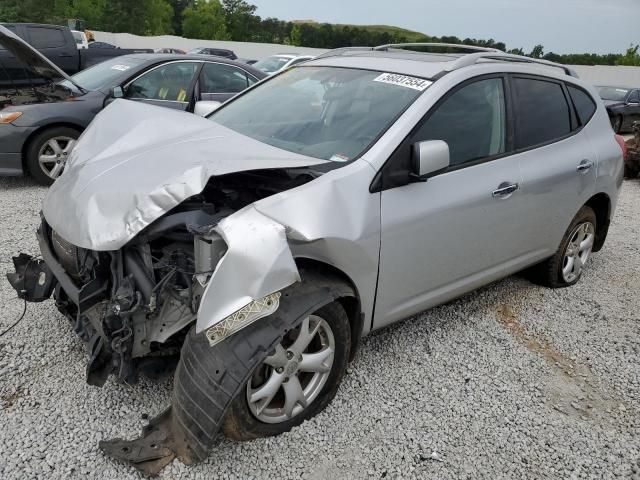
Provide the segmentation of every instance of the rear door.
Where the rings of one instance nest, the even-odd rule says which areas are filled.
[[[79,57],[78,50],[70,30],[65,27],[42,25],[23,25],[26,35],[25,39],[35,48],[66,72],[72,74],[78,70],[79,62]]]
[[[515,109],[515,146],[523,175],[522,195],[525,200],[517,221],[524,234],[522,240],[527,251],[543,258],[554,253],[571,221],[581,207],[594,194],[596,177],[596,158],[586,134],[583,130],[568,89],[563,82],[545,77],[513,75],[511,80],[513,102]],[[577,103],[579,92],[586,94],[582,89],[573,93]]]
[[[139,76],[124,87],[125,98],[136,101],[187,111],[192,103],[196,75],[200,68],[201,62],[177,61],[156,66]]]
[[[221,63],[206,62],[201,71],[198,84],[199,94],[199,100],[214,101],[218,101],[222,103],[257,82],[257,80],[245,71],[235,66]]]

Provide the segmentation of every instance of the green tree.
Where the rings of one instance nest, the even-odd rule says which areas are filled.
[[[194,6],[190,6],[184,9],[182,28],[183,35],[189,38],[225,40],[229,38],[226,28],[224,13],[221,5],[218,0],[211,0],[207,2],[199,2]]]
[[[144,35],[161,35],[173,33],[172,23],[173,9],[166,0],[144,0]]]
[[[301,29],[299,24],[294,24],[292,28],[289,36],[289,40],[288,44],[295,46],[301,46],[302,44],[302,36]]]
[[[538,44],[533,49],[529,55],[530,57],[535,58],[541,58],[544,54],[544,48],[542,45]]]
[[[635,46],[631,45],[626,51],[626,53],[617,60],[616,64],[622,66],[640,66],[640,54],[638,53],[640,45]]]
[[[224,14],[227,31],[231,39],[235,41],[250,41],[254,40],[260,36],[261,18],[255,14],[257,7],[244,0],[222,0],[222,6]]]

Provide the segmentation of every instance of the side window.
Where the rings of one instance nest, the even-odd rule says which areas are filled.
[[[435,111],[419,129],[411,143],[427,140],[444,140],[449,145],[451,162],[452,166],[504,153],[506,149],[506,111],[503,81],[500,77],[475,82],[465,86],[453,93],[440,104]]]
[[[57,48],[65,45],[65,40],[63,32],[61,29],[41,27],[29,26],[27,29],[31,45],[36,49]]]
[[[627,101],[629,103],[640,103],[640,95],[638,91],[639,90],[636,90],[632,92]]]
[[[561,85],[556,82],[526,78],[513,78],[516,112],[515,116],[516,138],[516,148],[521,149],[552,141],[568,135],[571,131],[571,116],[568,104]]]
[[[222,64],[206,63],[202,69],[201,78],[201,93],[237,93],[242,91],[249,86],[249,82],[247,74],[243,71],[233,66]]]
[[[138,78],[127,87],[125,97],[132,99],[145,99],[184,102],[188,102],[188,90],[194,75],[198,67],[198,63],[177,62],[164,65],[154,69]]]
[[[586,125],[596,111],[596,104],[588,93],[581,89],[570,85],[567,85],[568,90],[574,105],[581,125]]]

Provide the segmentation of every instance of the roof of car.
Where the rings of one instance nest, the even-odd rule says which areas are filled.
[[[196,60],[201,61],[206,60],[237,66],[249,72],[260,79],[266,77],[265,73],[255,68],[248,64],[223,57],[199,54],[185,54],[163,53],[137,53],[126,55],[126,57],[141,59],[148,63],[159,63],[167,61],[178,60],[186,61],[191,60]]]
[[[562,69],[565,75],[577,76],[569,67],[548,61],[504,53],[498,50],[460,45],[438,44],[405,44],[415,46],[440,47],[470,49],[472,53],[436,53],[403,49],[405,45],[400,43],[397,47],[393,45],[377,47],[367,47],[336,49],[321,55],[305,63],[306,66],[328,66],[357,68],[398,73],[431,79],[437,78],[445,73],[478,63],[495,62],[516,63],[538,67],[552,68],[559,74]]]

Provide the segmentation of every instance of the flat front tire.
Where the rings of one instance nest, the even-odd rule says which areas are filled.
[[[260,437],[273,436],[287,431],[322,411],[334,397],[345,372],[348,361],[351,341],[349,321],[346,313],[339,302],[331,302],[302,319],[297,327],[287,332],[282,341],[264,361],[254,369],[245,387],[232,401],[223,423],[223,433],[233,440],[249,440]]]

